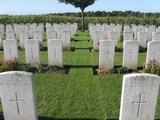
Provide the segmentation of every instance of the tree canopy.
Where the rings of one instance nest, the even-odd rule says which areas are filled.
[[[97,0],[58,0],[61,4],[62,2],[66,4],[70,4],[77,8],[80,8],[83,12],[85,8],[93,4],[95,4],[93,3]]]
[[[70,4],[77,8],[80,8],[82,13],[82,32],[84,29],[84,9],[89,6],[93,4],[95,4],[93,3],[97,0],[57,0],[61,3]]]

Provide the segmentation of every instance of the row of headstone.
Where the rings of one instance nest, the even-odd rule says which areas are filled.
[[[115,46],[115,42],[112,40],[101,40],[100,43],[99,60],[99,69],[107,71],[108,70],[114,68],[114,62]],[[131,40],[127,40],[129,41],[125,41],[123,45],[124,50],[123,51],[123,59],[122,66],[125,67],[129,68],[133,70],[137,70],[138,58],[139,45],[137,41]],[[160,65],[160,41],[149,41],[148,44],[147,54],[146,61],[146,68],[151,61],[155,61],[156,63]]]
[[[6,37],[2,36],[3,39],[15,39],[20,40],[20,48],[24,49],[24,40],[29,39],[38,39],[40,44],[41,48],[43,47],[43,39],[44,29],[44,25],[41,23],[37,25],[38,24],[35,23],[31,24],[20,24],[6,25],[6,33],[5,31]]]
[[[48,42],[48,64],[51,65],[55,65],[61,67],[63,67],[63,60],[62,41],[58,40],[50,39]],[[34,67],[38,66],[40,63],[40,45],[38,40],[30,39],[29,40],[25,40],[25,52],[26,64],[28,64]],[[3,41],[4,55],[4,60],[10,60],[19,61],[18,50],[17,41],[13,39],[14,40],[5,40]]]
[[[46,23],[46,28],[47,40],[54,39],[61,39],[63,42],[63,49],[70,49],[70,45],[71,39],[73,39],[76,34],[78,27],[77,23],[71,24],[67,23],[69,24],[61,24],[63,23],[59,24],[53,24],[53,25],[49,23]]]
[[[99,49],[100,40],[114,40],[115,42],[116,47],[118,44],[119,39],[120,41],[120,36],[122,28],[122,25],[118,24],[118,25],[111,24],[111,25],[104,24],[102,25],[98,24],[94,25],[93,24],[89,24],[89,28],[91,39],[93,42],[93,49],[95,50],[99,50]]]
[[[124,75],[123,78],[122,92],[121,99],[120,114],[119,119],[122,120],[154,120],[155,116],[156,109],[158,97],[159,88],[160,84],[160,77],[156,75],[140,73],[138,74],[132,74]],[[33,81],[33,77],[32,73],[23,72],[15,71],[10,71],[12,72],[8,72],[0,73],[0,96],[1,98],[4,117],[5,120],[38,120],[37,112],[36,107],[36,103],[35,90]]]
[[[137,33],[137,40],[139,44],[139,46],[143,48],[147,48],[147,42],[150,41],[160,41],[160,32],[152,32],[152,36],[151,39],[148,39],[148,35],[149,33],[142,31],[141,31]],[[131,31],[127,31],[129,32],[124,32],[123,35],[123,41],[132,40],[134,40],[134,33]]]
[[[115,46],[115,42],[113,41],[105,40],[101,40],[100,43],[100,48],[99,63],[100,69],[106,69],[106,70],[110,69],[114,67],[114,62]],[[138,55],[138,51],[139,47],[138,46],[138,42],[133,40],[129,41],[129,40],[124,42],[123,59],[123,61],[122,66],[125,67],[132,68],[130,69],[136,70],[137,68]],[[26,63],[31,65],[34,66],[40,64],[40,50],[39,41],[37,40],[27,40],[26,39],[25,44]],[[50,66],[51,65],[56,65],[61,67],[63,66],[62,63],[62,41],[58,40],[54,40],[50,39],[52,40],[48,40],[48,54],[49,58],[48,58]],[[14,60],[18,61],[19,59],[18,54],[18,50],[17,41],[15,40],[5,40],[3,41],[4,55],[4,59],[7,60]],[[149,42],[148,43],[147,55],[146,62],[146,67],[149,62],[154,60],[155,61],[159,64],[160,62],[160,55],[159,57],[160,51],[160,42],[158,41],[151,41]]]
[[[94,25],[93,24],[89,24],[89,28],[91,39],[93,42],[93,49],[95,50],[99,50],[100,39],[101,40],[113,40],[115,41],[115,45],[118,46],[118,42],[120,39],[120,35],[122,30],[123,29],[123,41],[129,40],[133,40],[138,41],[140,49],[141,48],[147,49],[147,42],[150,41],[159,41],[160,39],[160,27],[156,28],[158,27],[151,25],[153,26],[146,26],[138,25],[140,26],[135,25],[129,26],[131,25],[124,25],[124,27],[122,28],[122,25],[117,24],[119,25],[112,24],[108,25],[104,24],[102,25],[98,24]]]
[[[15,39],[20,40],[20,48],[24,49],[24,40],[29,39],[38,39],[40,44],[40,48],[43,48],[43,41],[44,29],[44,25],[41,23],[37,25],[38,24],[35,23],[31,24],[20,24],[6,25],[6,39]],[[77,31],[78,27],[77,23],[71,24],[55,24],[51,25],[50,23],[46,23],[46,28],[47,40],[52,39],[59,39],[63,41],[63,49],[68,49],[72,48],[70,46],[71,38],[73,38]],[[3,43],[2,40],[5,39],[3,35],[4,34],[0,35],[0,41],[1,45]],[[1,34],[1,30],[0,32]]]
[[[60,39],[62,41],[63,45],[63,49],[68,49],[68,50],[72,47],[70,46],[71,40],[71,32],[69,31],[62,31],[62,33]],[[47,34],[47,41],[51,39],[58,39],[57,36],[57,32],[55,31],[48,31]]]
[[[21,32],[27,32],[28,36],[28,38],[33,39],[33,36],[34,32],[39,31],[37,32],[42,32],[43,35],[44,31],[44,25],[45,24],[41,23],[37,25],[37,23],[29,24],[30,23],[26,24],[18,24],[8,25],[10,24],[6,25],[6,39],[18,39],[19,41],[19,36]],[[11,37],[13,38],[10,38]]]

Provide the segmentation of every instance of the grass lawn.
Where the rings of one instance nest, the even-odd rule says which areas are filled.
[[[75,40],[71,44],[72,47],[75,47],[75,52],[64,51],[64,65],[70,67],[70,71],[69,74],[34,74],[34,79],[35,83],[37,112],[38,112],[39,120],[72,120],[74,119],[79,120],[83,119],[84,120],[118,120],[120,108],[121,93],[122,85],[122,79],[123,75],[116,75],[118,74],[99,76],[101,75],[93,75],[93,67],[98,66],[98,52],[90,52],[90,48],[93,43],[89,41],[90,39],[87,32],[82,33],[79,30],[78,35],[80,36],[75,36]],[[122,66],[122,52],[116,52],[115,57],[115,66]],[[139,67],[143,67],[146,57],[146,53],[139,53],[139,57],[138,64]],[[48,59],[47,56],[47,51],[41,51],[41,64],[47,64]],[[160,98],[159,96],[156,113],[156,118],[160,118]],[[20,60],[25,63],[25,56],[24,51],[20,51],[19,54]],[[2,61],[3,53],[4,52],[0,51],[0,57]],[[0,117],[2,118],[2,112]],[[46,45],[46,42],[43,44]],[[2,111],[2,107],[0,110]]]

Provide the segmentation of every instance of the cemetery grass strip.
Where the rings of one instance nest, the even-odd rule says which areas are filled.
[[[92,75],[79,74],[59,75],[41,74],[43,75],[37,74],[34,76],[35,80],[36,92],[37,102],[37,106],[38,112],[40,116],[49,116],[52,118],[91,118],[102,119],[106,117],[110,118],[114,116],[114,117],[118,118],[120,101],[121,91],[122,80],[122,76],[110,75],[112,76],[99,76],[95,77]]]

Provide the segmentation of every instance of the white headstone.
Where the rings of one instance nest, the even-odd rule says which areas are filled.
[[[57,39],[57,35],[56,31],[48,31],[47,34],[47,40],[52,39]]]
[[[62,31],[61,38],[61,39],[63,42],[63,49],[70,49],[71,36],[71,32],[69,31]]]
[[[61,33],[63,29],[63,27],[58,27],[55,29],[57,33],[57,39],[60,39],[61,37]]]
[[[43,33],[40,31],[35,31],[33,35],[33,39],[37,39],[41,42],[43,42]]]
[[[104,38],[104,39],[108,39],[108,35],[109,29],[108,27],[103,27],[102,30]]]
[[[28,38],[28,32],[21,32],[20,35],[20,48],[24,49],[24,44],[25,40],[29,39]]]
[[[145,48],[147,47],[147,32],[138,32],[138,36],[137,40],[139,44],[140,47]]]
[[[130,40],[134,40],[133,36],[133,32],[131,31],[129,32],[124,32],[123,35],[123,41]]]
[[[147,68],[147,64],[151,62],[150,61],[154,62],[152,61],[158,62],[156,63],[160,65],[160,41],[150,41],[148,42],[147,53],[146,62],[146,66]]]
[[[0,24],[0,32],[2,35],[3,37],[4,33],[4,25],[2,24]]]
[[[137,40],[138,34],[138,32],[144,31],[141,29],[143,28],[138,27],[134,29],[134,40]]]
[[[103,39],[104,37],[103,32],[101,31],[95,31],[93,34],[93,49],[95,50],[99,50],[100,39],[101,40],[105,40]]]
[[[1,33],[0,36],[0,47],[3,43],[3,38]]]
[[[62,41],[58,39],[59,40],[55,40],[51,39],[49,40],[48,41],[48,61],[49,65],[55,65],[61,67],[63,67],[63,56],[62,45]]]
[[[26,63],[34,67],[37,67],[40,63],[40,52],[39,41],[37,40],[31,39],[27,39],[29,40],[25,40],[25,49]]]
[[[124,25],[124,32],[128,32],[132,30],[131,29],[129,25]]]
[[[12,25],[8,24],[6,26],[6,32],[9,31],[13,31],[13,29]]]
[[[41,50],[43,47],[43,32],[41,31],[35,31],[33,35],[33,39],[37,39],[39,42]]]
[[[7,31],[6,34],[6,39],[15,39],[15,35],[14,31]]]
[[[108,40],[114,40],[115,42],[116,47],[118,44],[119,39],[120,40],[119,32],[115,31],[109,31],[108,34]]]
[[[125,41],[123,45],[123,62],[122,66],[125,67],[135,70],[137,70],[137,66],[138,58],[139,45],[137,41],[131,40],[127,40],[129,41]]]
[[[26,24],[26,28],[28,33],[28,37],[29,39],[33,39],[34,27],[34,25],[28,24]]]
[[[115,47],[115,41],[109,40],[101,40],[100,43],[99,58],[99,69],[103,70],[107,70],[106,71],[110,69],[114,68],[114,61]]]
[[[123,80],[122,93],[121,100],[120,119],[118,120],[154,120],[158,95],[159,89],[160,77],[159,77],[156,75],[150,74],[146,74],[141,73],[137,74],[134,74],[124,75]]]
[[[152,41],[152,34],[154,31],[154,29],[150,28],[146,28],[147,36],[147,41]]]
[[[158,27],[156,30],[156,32],[160,32],[160,28]]]
[[[18,49],[17,40],[13,40],[15,39],[11,40],[4,40],[3,43],[4,56],[4,60],[11,60],[18,61],[19,60],[18,53]]]
[[[160,32],[153,32],[152,35],[152,41],[160,41]]]
[[[0,95],[2,103],[4,118],[6,120],[38,120],[36,110],[35,89],[34,91],[34,88],[33,77],[31,73],[16,71],[12,71],[8,72],[0,73]]]

